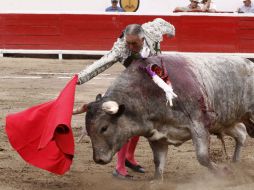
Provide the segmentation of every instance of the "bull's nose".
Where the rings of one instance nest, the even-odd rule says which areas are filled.
[[[104,165],[110,162],[112,160],[107,156],[102,156],[94,155],[94,157],[93,158],[95,162],[99,164]]]
[[[94,161],[97,163],[103,165],[107,164],[104,160],[100,159]]]

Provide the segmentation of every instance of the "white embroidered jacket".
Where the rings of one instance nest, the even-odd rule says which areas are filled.
[[[100,59],[96,61],[78,74],[78,78],[79,84],[82,84],[88,81],[99,74],[100,73],[104,71],[115,63],[119,61],[122,63],[128,58],[131,54],[130,50],[128,49],[124,38],[118,38],[113,47],[109,52]],[[159,43],[163,40],[163,35],[166,34],[170,37],[173,37],[175,34],[175,29],[173,25],[172,25],[168,22],[160,18],[155,18],[152,22],[144,23],[142,26],[143,29],[145,34],[145,40],[150,50],[150,56],[152,55],[156,55],[160,45]]]

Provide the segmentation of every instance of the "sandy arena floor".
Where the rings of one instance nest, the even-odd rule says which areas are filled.
[[[111,164],[102,166],[94,163],[92,159],[92,151],[91,144],[87,136],[81,143],[76,143],[74,162],[69,172],[61,177],[36,168],[25,163],[11,147],[6,136],[5,132],[2,127],[0,130],[0,190],[37,190],[41,189],[52,190],[60,189],[69,190],[92,190],[107,189],[136,190],[140,189],[157,190],[161,189],[174,190],[214,190],[226,189],[241,190],[249,190],[254,188],[254,139],[248,138],[243,150],[241,163],[236,164],[232,164],[224,158],[220,141],[214,137],[212,138],[211,149],[212,158],[222,168],[228,164],[228,175],[222,176],[216,176],[200,165],[196,159],[191,140],[179,147],[169,147],[168,162],[165,169],[164,182],[158,182],[152,181],[154,169],[151,150],[146,140],[143,137],[138,145],[136,155],[137,159],[146,170],[146,174],[138,174],[130,171],[130,174],[135,176],[134,181],[128,181],[118,180],[112,177],[112,173],[115,163],[115,158]],[[55,98],[68,81],[73,74],[80,71],[86,65],[91,64],[93,60],[64,60],[13,58],[0,58],[0,126],[5,125],[5,118],[6,114],[20,111],[36,104],[45,102]],[[103,93],[124,68],[119,63],[94,79],[83,85],[77,87],[75,105],[78,106],[85,102],[93,101],[95,97],[98,93]],[[75,140],[77,140],[84,125],[84,115],[73,116],[72,126],[74,131]],[[226,141],[227,149],[230,155],[233,153],[234,143],[233,139],[227,138]]]

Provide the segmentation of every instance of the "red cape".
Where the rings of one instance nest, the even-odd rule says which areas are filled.
[[[75,76],[66,86],[55,100],[32,107],[24,111],[17,113],[8,115],[6,118],[6,132],[12,146],[20,155],[27,162],[35,166],[57,174],[63,174],[69,170],[74,154],[74,140],[71,125],[71,121],[74,102],[76,84],[77,80],[77,76]]]

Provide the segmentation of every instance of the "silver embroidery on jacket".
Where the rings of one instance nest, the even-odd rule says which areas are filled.
[[[100,59],[96,61],[91,65],[90,65],[78,74],[78,78],[79,84],[82,84],[90,80],[97,75],[113,65],[114,63],[119,62],[124,63],[125,60],[129,57],[131,53],[129,49],[128,50],[127,45],[124,38],[118,38],[116,42],[114,44],[112,49]],[[145,34],[145,39],[149,49],[150,49],[150,57],[151,55],[155,55],[157,54],[156,43],[158,50],[160,47],[160,43],[163,39],[163,35],[166,34],[169,36],[174,36],[175,34],[175,29],[173,25],[172,25],[168,22],[160,18],[157,18],[151,22],[145,23],[142,26],[143,29]]]

